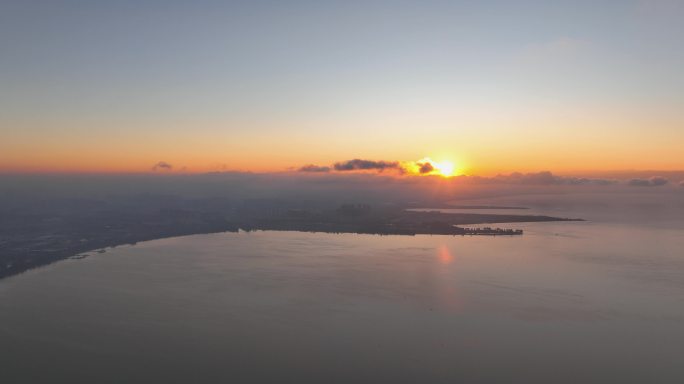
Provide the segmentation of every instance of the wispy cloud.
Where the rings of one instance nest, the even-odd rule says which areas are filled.
[[[173,169],[173,165],[164,161],[159,161],[159,162],[155,164],[152,168],[153,171],[164,170],[165,170],[169,171]]]
[[[309,164],[303,166],[298,169],[298,171],[303,172],[308,172],[321,173],[330,172],[331,168],[332,167],[326,166],[320,166],[313,164]]]

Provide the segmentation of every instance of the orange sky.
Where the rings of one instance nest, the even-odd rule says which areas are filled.
[[[47,127],[37,132],[19,130],[6,134],[0,145],[0,171],[20,172],[150,172],[153,165],[161,160],[173,164],[173,172],[199,172],[228,170],[251,171],[284,171],[306,164],[330,165],[335,162],[356,158],[393,161],[414,161],[428,156],[437,161],[448,160],[456,164],[459,173],[487,175],[517,171],[524,172],[550,170],[559,173],[576,173],[624,169],[684,170],[684,157],[680,151],[682,121],[674,118],[659,121],[629,116],[610,119],[599,116],[547,116],[543,118],[493,119],[482,116],[434,120],[427,117],[424,121],[357,122],[363,129],[345,130],[341,122],[325,121],[319,123],[332,125],[331,129],[319,131],[284,127],[253,127],[240,130],[234,122],[189,121],[178,124],[166,134],[159,134],[162,124],[146,125],[131,121],[124,130],[112,122],[95,124],[74,119],[69,122],[40,123]],[[660,133],[651,135],[646,127],[658,123]]]
[[[424,157],[455,162],[460,173],[487,175],[548,170],[558,173],[581,173],[624,169],[684,170],[684,75],[683,5],[678,2],[616,2],[606,3],[541,2],[522,7],[509,2],[486,5],[476,2],[425,2],[403,4],[331,2],[315,7],[302,3],[257,7],[250,4],[216,3],[210,9],[179,2],[161,7],[145,3],[119,9],[116,2],[93,4],[87,13],[78,8],[18,4],[5,12],[4,34],[13,38],[0,41],[3,59],[0,65],[0,172],[149,172],[159,160],[173,165],[173,172],[242,171],[285,171],[307,164],[325,165],[354,158],[391,161],[414,161]],[[337,17],[321,19],[319,11]]]

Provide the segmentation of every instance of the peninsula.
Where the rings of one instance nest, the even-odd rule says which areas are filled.
[[[87,252],[115,246],[168,237],[206,233],[266,230],[391,235],[412,235],[423,234],[446,235],[522,235],[522,230],[490,228],[464,227],[479,224],[525,222],[566,221],[571,219],[546,216],[475,213],[445,213],[437,211],[416,211],[400,204],[341,204],[334,202],[291,201],[272,199],[248,199],[240,201],[218,198],[191,199],[171,196],[137,195],[106,199],[57,199],[18,206],[0,215],[0,278],[10,276],[32,268]]]

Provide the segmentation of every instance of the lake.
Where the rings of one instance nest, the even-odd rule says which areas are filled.
[[[684,242],[681,206],[669,201],[640,200],[578,199],[567,205],[557,196],[491,200],[487,203],[532,207],[528,213],[582,217],[589,221],[499,225],[526,230],[524,236],[387,236],[285,232],[222,233],[162,239],[90,254],[87,258],[67,260],[0,281],[0,374],[5,383],[178,383],[219,382],[338,383],[362,382],[385,383],[684,383]]]

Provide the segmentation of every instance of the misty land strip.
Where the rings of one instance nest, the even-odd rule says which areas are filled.
[[[265,199],[249,199],[236,203],[231,200],[218,198],[190,199],[168,196],[140,195],[111,199],[60,199],[37,202],[6,212],[0,221],[0,278],[9,276],[82,253],[108,247],[176,236],[208,233],[264,230],[395,235],[433,234],[438,235],[522,235],[522,230],[490,228],[469,228],[461,226],[491,223],[531,222],[578,220],[546,216],[457,213],[442,213],[438,211],[414,211],[401,204],[339,204],[316,202],[305,202]]]

